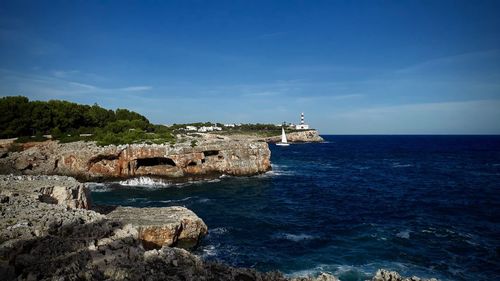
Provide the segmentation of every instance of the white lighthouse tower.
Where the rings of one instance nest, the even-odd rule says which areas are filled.
[[[307,124],[305,124],[304,118],[304,114],[302,111],[301,116],[300,124],[295,126],[295,129],[300,130],[305,130],[309,129],[309,125]]]

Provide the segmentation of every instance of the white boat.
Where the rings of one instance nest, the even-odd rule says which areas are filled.
[[[287,146],[291,145],[287,142],[287,140],[284,128],[282,126],[282,131],[281,142],[276,143],[277,146]]]

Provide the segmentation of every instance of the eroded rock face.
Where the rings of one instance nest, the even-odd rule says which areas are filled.
[[[35,145],[21,152],[10,153],[8,157],[0,159],[0,166],[4,166],[4,170],[13,169],[23,174],[53,174],[73,176],[88,179],[111,178],[129,178],[141,176],[181,177],[188,176],[200,176],[214,174],[243,175],[251,175],[265,172],[270,169],[270,151],[266,143],[253,141],[220,140],[216,139],[202,142],[194,147],[188,144],[168,145],[131,145],[99,147],[91,142],[78,142],[65,144],[49,141]]]
[[[124,224],[130,224],[132,228],[137,229],[137,238],[141,241],[146,249],[158,249],[164,246],[176,246],[186,248],[190,248],[196,245],[201,237],[207,234],[208,229],[204,222],[189,209],[182,207],[143,208],[142,208],[118,207],[107,215],[108,218],[119,221]]]
[[[320,133],[316,130],[306,130],[302,131],[298,131],[289,133],[287,133],[287,138],[288,142],[294,142],[298,143],[309,142],[322,142],[325,140],[318,134]],[[275,137],[267,138],[266,141],[269,142],[277,142],[281,141],[281,136],[273,136]]]
[[[60,176],[20,176],[7,175],[3,176],[0,176],[0,194],[6,198],[10,198],[14,193],[18,196],[34,197],[40,201],[46,203],[62,205],[68,208],[77,209],[75,208],[86,209],[90,209],[91,205],[91,201],[89,192],[85,186],[74,179],[75,178]]]

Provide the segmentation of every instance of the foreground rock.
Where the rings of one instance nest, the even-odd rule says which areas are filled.
[[[145,208],[119,207],[109,213],[106,217],[127,224],[131,224],[134,229],[138,232],[137,238],[143,242],[144,248],[149,249],[161,248],[163,246],[176,246],[184,248],[190,248],[196,245],[201,237],[207,234],[208,229],[204,222],[194,213],[188,209],[183,207]]]
[[[100,147],[92,142],[78,142],[63,144],[54,141],[50,141],[34,144],[20,152],[11,152],[6,156],[0,159],[0,173],[10,173],[35,175],[40,174],[52,174],[72,176],[89,180],[96,180],[110,178],[129,178],[141,176],[177,177],[200,176],[205,176],[213,174],[242,175],[252,175],[267,172],[270,168],[270,151],[266,143],[254,141],[213,139],[190,143],[178,144],[174,146],[168,145],[150,145],[140,144]]]
[[[43,200],[46,188],[56,186],[67,186],[67,190],[73,190],[73,185],[79,186],[73,178],[54,176],[0,176],[0,275],[3,280],[138,280],[287,280],[279,273],[262,273],[254,270],[234,268],[218,263],[204,262],[198,257],[181,248],[171,248],[167,246],[185,239],[191,240],[204,234],[207,230],[206,226],[194,213],[182,207],[137,209],[120,207],[111,211],[107,216],[90,210],[82,209],[60,200]],[[170,232],[166,231],[164,235],[172,238],[158,242],[159,249],[148,250],[144,246],[142,231],[152,226],[162,229],[175,230],[177,237],[172,237]],[[152,216],[140,220],[141,216]],[[77,192],[73,199],[79,198]],[[166,217],[162,223],[162,216]]]
[[[372,281],[436,281],[438,280],[434,278],[428,279],[423,279],[415,276],[411,277],[404,277],[400,276],[397,272],[381,269],[377,271],[375,275],[372,279]]]
[[[89,192],[85,186],[77,181],[73,178],[54,176],[16,176],[8,175],[6,176],[0,176],[0,193],[3,200],[8,202],[10,198],[19,196],[24,197],[32,197],[37,199],[42,202],[62,205],[71,208],[89,209],[91,204]]]
[[[297,131],[289,133],[287,133],[287,138],[288,142],[296,143],[315,142],[322,142],[325,140],[318,134],[320,133],[316,130],[306,130],[302,131]],[[276,136],[265,139],[268,142],[272,142],[272,143],[281,141],[281,136]]]

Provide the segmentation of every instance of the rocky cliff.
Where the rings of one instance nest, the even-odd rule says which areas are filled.
[[[142,176],[176,177],[199,176],[214,174],[243,175],[251,175],[265,172],[270,169],[270,151],[266,143],[254,141],[212,139],[214,140],[201,140],[198,144],[156,145],[135,144],[129,145],[100,147],[91,142],[78,142],[63,144],[52,141],[35,144],[19,152],[11,152],[0,159],[0,172],[6,173],[29,174],[53,174],[73,176],[85,179],[116,178],[128,178]]]
[[[204,222],[189,209],[181,207],[147,208],[117,207],[99,208],[106,211],[106,217],[91,211],[85,212],[80,209],[91,209],[91,203],[87,188],[73,178],[57,176],[8,176],[0,176],[0,202],[7,204],[2,206],[2,220],[0,225],[5,231],[0,234],[0,242],[7,238],[17,240],[15,229],[22,229],[20,238],[31,238],[50,234],[53,226],[75,221],[88,222],[106,218],[126,227],[127,231],[143,244],[144,248],[150,249],[176,245],[188,248],[195,246],[201,237],[207,234],[208,229]]]
[[[306,130],[302,131],[297,131],[289,133],[287,133],[287,138],[288,142],[294,142],[298,143],[309,142],[322,142],[325,140],[318,134],[320,133],[316,130]],[[266,139],[267,142],[280,142],[281,140],[281,136],[275,136]]]

